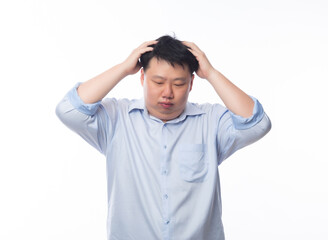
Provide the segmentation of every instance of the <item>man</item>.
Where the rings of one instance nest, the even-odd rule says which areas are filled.
[[[270,130],[271,124],[260,103],[254,98],[249,96],[233,84],[210,64],[205,54],[193,43],[180,41],[169,36],[164,36],[154,41],[146,42],[133,51],[126,60],[92,79],[74,87],[58,105],[56,111],[58,116],[67,126],[80,135],[93,146],[107,157],[108,216],[107,227],[109,240],[155,240],[159,239],[194,240],[224,240],[224,233],[221,218],[221,201],[218,165],[237,150],[258,140]],[[141,81],[144,91],[144,98],[139,100],[118,100],[114,98],[103,99],[119,81],[128,75],[137,73],[141,68]],[[188,96],[193,86],[194,72],[201,78],[207,79],[227,107],[217,104],[196,104],[188,102]]]

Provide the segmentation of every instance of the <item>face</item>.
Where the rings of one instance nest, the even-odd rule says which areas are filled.
[[[184,111],[188,98],[190,90],[191,92],[194,76],[190,74],[187,64],[183,67],[177,64],[174,67],[169,63],[163,60],[157,60],[156,58],[152,58],[149,63],[147,70],[141,70],[141,80],[144,90],[144,94],[145,104],[149,114],[160,119],[165,122],[176,118]]]

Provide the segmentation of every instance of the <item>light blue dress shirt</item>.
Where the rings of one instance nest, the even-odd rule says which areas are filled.
[[[178,118],[165,123],[149,114],[145,107],[143,99],[134,100],[107,98],[94,104],[85,104],[78,95],[76,90],[78,83],[64,98],[57,106],[56,113],[63,123],[78,134],[94,147],[106,156],[108,204],[107,240],[224,240],[224,232],[221,218],[221,199],[218,167],[226,158],[239,149],[256,141],[265,135],[271,129],[271,124],[260,103],[252,97],[255,103],[253,114],[250,118],[245,118],[235,115],[220,104],[201,104],[187,103],[185,110]]]

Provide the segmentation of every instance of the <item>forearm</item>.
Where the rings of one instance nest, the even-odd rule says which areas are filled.
[[[103,99],[122,79],[128,75],[125,70],[122,63],[117,65],[93,78],[81,84],[78,88],[78,94],[83,101],[84,102],[88,104],[94,103]]]
[[[237,115],[247,118],[252,116],[254,105],[254,101],[250,97],[218,71],[214,69],[211,73],[207,78],[207,79],[213,87],[227,108],[232,112]]]
[[[195,56],[199,64],[199,67],[196,73],[200,78],[207,79],[211,84],[228,109],[235,114],[247,118],[252,116],[254,104],[254,101],[245,93],[231,82],[222,74],[218,71],[211,65],[204,52],[201,51],[198,46],[193,43],[184,41],[183,43],[189,48],[188,50]]]
[[[78,91],[78,95],[83,101],[83,102],[88,104],[97,102],[103,99],[116,85],[120,81],[125,77],[136,73],[140,70],[141,66],[139,60],[140,56],[146,52],[152,51],[153,49],[150,45],[158,43],[154,40],[152,41],[145,42],[135,49],[124,62],[115,66],[94,78],[87,81],[79,86]]]

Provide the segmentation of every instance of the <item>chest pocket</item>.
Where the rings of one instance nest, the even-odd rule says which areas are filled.
[[[179,167],[180,177],[184,180],[190,182],[203,182],[206,178],[208,170],[208,163],[206,153],[206,145],[202,144],[185,144],[180,147],[179,152]]]

